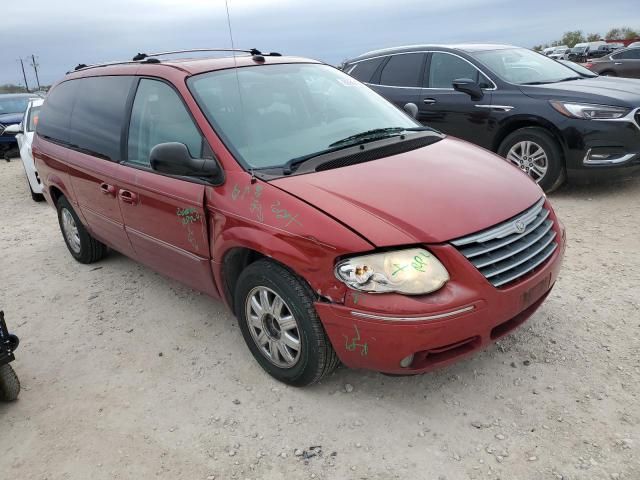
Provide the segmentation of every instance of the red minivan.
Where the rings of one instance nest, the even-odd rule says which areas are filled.
[[[557,279],[565,246],[565,231],[540,188],[523,173],[490,152],[423,126],[362,84],[331,66],[310,60],[249,51],[224,58],[161,60],[161,54],[139,55],[134,61],[78,68],[51,89],[42,108],[33,150],[47,201],[57,209],[61,231],[71,255],[82,264],[100,260],[110,248],[226,303],[238,318],[245,341],[259,364],[276,379],[301,387],[318,381],[338,364],[396,374],[415,374],[448,364],[490,344],[523,323],[541,305]]]

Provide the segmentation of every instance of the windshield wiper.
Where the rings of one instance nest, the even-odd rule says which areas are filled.
[[[577,80],[584,78],[585,77],[579,76],[572,76],[574,77],[569,77],[561,79],[549,81],[535,81],[522,83],[519,85],[540,85],[556,83],[568,81]]]
[[[405,131],[418,131],[429,130],[429,127],[413,127],[409,128],[401,127],[388,127],[386,128],[378,128],[355,134],[332,143],[328,146],[331,147],[342,145],[351,144],[355,145],[367,141],[371,141],[397,135]]]
[[[580,76],[572,76],[574,77],[569,77],[559,80],[558,81],[558,82],[562,82],[576,80],[580,80],[586,77]]]

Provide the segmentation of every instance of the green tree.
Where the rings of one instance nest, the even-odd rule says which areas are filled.
[[[561,40],[562,44],[566,45],[571,48],[575,46],[578,42],[579,43],[585,42],[585,38],[582,31],[578,30],[574,31],[570,31],[564,33]]]
[[[598,41],[602,38],[600,34],[598,33],[591,33],[587,35],[586,40],[589,42],[593,42]]]
[[[3,84],[5,85],[0,85],[0,94],[11,93],[26,93],[28,92],[25,87],[19,85],[9,84]]]
[[[537,52],[541,52],[545,47],[542,45],[535,45],[534,47],[533,45],[533,50]]]
[[[608,40],[613,40],[634,39],[640,36],[639,32],[628,27],[621,27],[619,28],[613,28],[608,31],[605,37]]]

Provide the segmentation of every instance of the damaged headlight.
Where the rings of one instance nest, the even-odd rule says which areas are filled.
[[[426,294],[440,289],[449,279],[449,274],[440,261],[428,251],[420,248],[385,252],[348,258],[336,264],[335,273],[336,277],[352,288],[362,291],[376,293],[394,292],[411,295]]]

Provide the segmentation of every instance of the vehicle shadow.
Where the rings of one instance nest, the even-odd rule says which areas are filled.
[[[607,197],[613,195],[622,195],[634,192],[640,193],[640,175],[625,177],[614,179],[602,179],[582,184],[566,184],[556,191],[548,195],[551,200],[558,199],[572,198],[574,199],[578,198],[591,199],[602,197]]]

